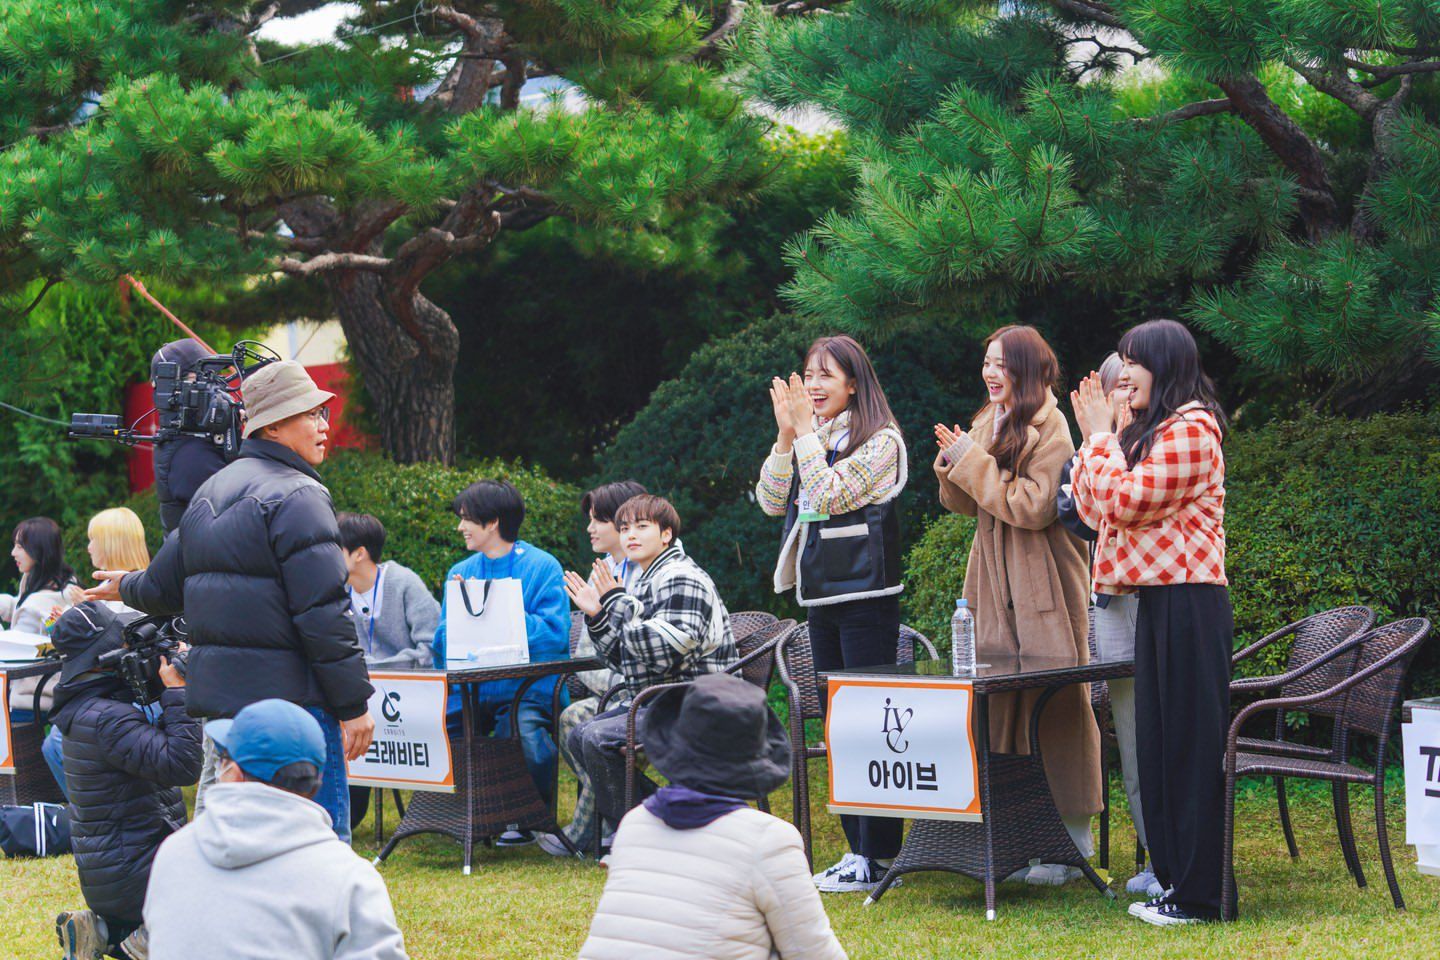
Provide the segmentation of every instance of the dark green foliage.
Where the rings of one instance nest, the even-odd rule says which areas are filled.
[[[120,297],[112,287],[100,288],[66,288],[52,292],[37,309],[22,319],[10,319],[0,356],[0,400],[64,423],[76,412],[120,414],[123,387],[148,378],[150,356],[161,344],[184,335],[146,302]],[[78,571],[88,574],[85,527],[93,513],[117,504],[127,496],[126,449],[118,444],[101,440],[67,441],[64,428],[0,409],[0,529],[7,544],[11,527],[28,516],[48,515],[61,524],[69,558]],[[226,299],[223,291],[205,291],[181,299],[162,289],[158,293],[189,318],[199,334],[218,349],[227,350],[234,335],[208,319],[217,302]],[[10,582],[17,574],[6,550],[0,564],[0,582]]]
[[[720,243],[725,256],[656,269],[607,244],[608,235],[569,221],[555,220],[496,245],[480,265],[456,265],[435,278],[433,296],[452,316],[462,336],[456,390],[457,441],[463,455],[520,457],[566,479],[588,476],[595,467],[591,455],[642,407],[658,384],[678,374],[698,346],[778,307],[777,287],[790,275],[781,258],[782,243],[827,210],[844,203],[851,183],[841,137],[784,136],[766,145],[774,171],[761,198],[734,211]]]
[[[582,557],[576,556],[574,530],[583,527],[577,488],[554,480],[540,470],[495,460],[466,462],[450,468],[434,464],[399,465],[373,452],[337,451],[319,468],[337,511],[369,513],[380,519],[387,531],[385,555],[415,570],[436,593],[449,568],[465,556],[465,548],[456,528],[457,518],[449,509],[455,495],[468,484],[483,479],[504,479],[515,485],[526,503],[526,516],[520,531],[521,538],[554,554],[566,568],[577,567]],[[147,491],[125,503],[142,516],[153,551],[159,547],[158,511],[153,491]]]
[[[1373,607],[1383,621],[1410,616],[1440,616],[1440,474],[1440,414],[1410,412],[1359,421],[1312,416],[1233,434],[1227,445],[1227,572],[1234,611],[1237,649],[1280,627],[1318,611],[1359,602]],[[934,523],[907,554],[906,617],[938,641],[948,637],[948,620],[962,585],[974,522],[949,515]],[[1432,640],[1423,651],[1411,677],[1413,690],[1434,693],[1440,686],[1440,645]],[[1245,669],[1247,673],[1276,673],[1288,650],[1279,644]]]
[[[751,6],[735,49],[751,94],[778,107],[819,107],[848,127],[859,181],[851,210],[826,216],[788,249],[797,274],[783,291],[796,310],[874,337],[929,320],[1006,305],[1028,320],[1037,301],[1082,298],[1113,314],[1187,317],[1266,373],[1297,376],[1300,395],[1344,409],[1379,409],[1403,399],[1435,374],[1420,358],[1440,352],[1434,278],[1440,263],[1435,226],[1440,208],[1440,112],[1435,13],[1430,4],[1125,0],[1105,3],[852,0],[841,15],[788,16]],[[1357,396],[1354,386],[1386,366],[1404,373],[1393,388]]]
[[[776,435],[767,389],[770,377],[799,369],[807,344],[824,329],[818,324],[782,314],[755,322],[738,333],[700,348],[677,378],[660,386],[644,408],[597,457],[599,479],[633,478],[674,500],[685,526],[683,537],[688,552],[713,574],[730,609],[790,610],[794,600],[775,596],[770,582],[782,532],[782,520],[764,516],[752,498],[761,463]],[[870,352],[881,381],[905,433],[910,455],[910,480],[902,500],[902,536],[908,537],[938,510],[931,426],[937,419],[966,422],[979,404],[972,384],[982,356],[978,342],[918,335],[898,338]]]

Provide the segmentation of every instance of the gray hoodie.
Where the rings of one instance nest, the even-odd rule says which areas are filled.
[[[144,910],[152,960],[405,960],[403,941],[385,885],[376,870],[335,836],[328,814],[315,802],[257,782],[219,783],[207,790],[205,814],[167,838],[154,859]]]

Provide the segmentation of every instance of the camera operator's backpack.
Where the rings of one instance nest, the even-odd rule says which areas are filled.
[[[9,857],[41,857],[71,853],[70,823],[67,806],[53,803],[35,803],[27,806],[0,805],[0,849]]]

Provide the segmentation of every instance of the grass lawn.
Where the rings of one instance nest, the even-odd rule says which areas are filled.
[[[1126,916],[1127,897],[1108,902],[1082,881],[1063,888],[1001,887],[998,921],[983,920],[983,890],[978,883],[952,874],[912,874],[878,904],[866,908],[860,895],[833,895],[825,901],[838,936],[852,958],[1122,958],[1126,960],[1205,957],[1409,958],[1431,954],[1440,939],[1440,881],[1415,872],[1413,848],[1403,846],[1403,791],[1391,789],[1391,840],[1408,911],[1397,912],[1390,903],[1378,857],[1368,789],[1351,791],[1362,864],[1371,886],[1359,891],[1346,873],[1336,836],[1327,792],[1291,792],[1301,859],[1292,862],[1286,853],[1269,788],[1257,784],[1241,801],[1238,858],[1242,919],[1234,924],[1175,929],[1153,928]],[[555,860],[532,848],[507,851],[478,848],[474,875],[461,876],[459,847],[444,838],[419,837],[404,842],[383,868],[411,956],[423,960],[450,958],[562,958],[577,955],[606,874],[588,863]],[[52,920],[60,910],[81,906],[71,857],[33,861],[0,861],[0,959],[58,957]],[[1117,782],[1111,856],[1118,889],[1123,890],[1134,842]],[[838,822],[823,812],[823,794],[816,792],[817,862],[830,863],[842,852]],[[373,828],[368,820],[356,834],[356,851],[373,857]],[[776,796],[776,814],[788,817],[788,793]],[[566,784],[561,797],[573,798],[573,786]]]

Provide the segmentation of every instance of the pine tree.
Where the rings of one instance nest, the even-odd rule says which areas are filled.
[[[784,21],[759,8],[747,13],[734,50],[751,94],[779,108],[817,107],[849,127],[860,185],[850,214],[828,216],[789,249],[798,275],[784,293],[801,310],[871,333],[1055,291],[1173,311],[1217,335],[1246,361],[1341,388],[1384,369],[1385,384],[1367,383],[1362,402],[1378,403],[1433,375],[1440,339],[1435,296],[1440,237],[1440,4],[1418,0],[1024,0],[999,4],[951,0],[856,0]]]
[[[761,138],[770,124],[746,111],[737,94],[717,81],[706,18],[673,0],[500,0],[494,3],[368,2],[335,43],[290,50],[255,39],[256,30],[277,15],[324,4],[270,0],[7,0],[0,16],[0,292],[64,281],[108,281],[128,273],[189,284],[219,277],[280,275],[325,286],[343,327],[387,451],[400,461],[453,458],[453,377],[459,335],[449,316],[420,290],[427,277],[448,262],[552,217],[567,217],[593,231],[607,248],[662,265],[707,258],[726,203],[754,192],[767,176]],[[520,103],[528,78],[563,78],[573,92],[536,105]]]

